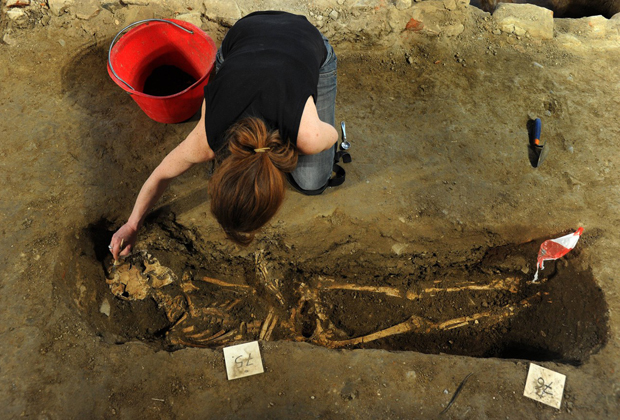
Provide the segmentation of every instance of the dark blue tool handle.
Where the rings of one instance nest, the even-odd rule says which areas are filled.
[[[538,144],[540,139],[541,133],[542,124],[540,118],[536,118],[534,122],[533,135],[533,141],[534,141],[537,146]]]

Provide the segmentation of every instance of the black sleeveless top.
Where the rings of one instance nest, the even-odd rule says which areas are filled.
[[[253,13],[239,20],[226,35],[221,47],[224,61],[219,71],[204,89],[206,105],[205,122],[208,142],[212,150],[217,153],[225,144],[225,134],[229,127],[242,117],[259,117],[272,129],[278,129],[282,138],[296,144],[299,127],[305,103],[310,96],[316,101],[319,70],[327,55],[323,39],[319,31],[303,16],[274,11]]]

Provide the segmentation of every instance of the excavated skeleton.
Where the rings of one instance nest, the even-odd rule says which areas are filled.
[[[526,281],[515,277],[497,278],[482,284],[469,282],[443,287],[431,287],[416,291],[387,287],[364,286],[352,283],[342,283],[330,278],[320,276],[298,285],[295,302],[287,302],[281,290],[282,280],[274,274],[262,251],[255,253],[255,270],[258,288],[195,275],[188,271],[183,274],[180,281],[174,273],[146,251],[139,251],[121,263],[108,268],[107,281],[113,294],[123,300],[138,300],[152,298],[164,312],[171,325],[165,336],[171,345],[199,347],[216,347],[242,340],[269,340],[275,337],[310,342],[332,348],[352,347],[404,333],[428,333],[468,327],[474,325],[485,328],[499,324],[511,318],[541,299],[541,292],[537,292],[524,299],[502,306],[493,307],[485,311],[450,319],[435,321],[413,314],[404,321],[366,335],[352,337],[337,327],[339,320],[329,319],[332,312],[329,304],[321,298],[326,294],[344,291],[373,294],[407,301],[432,300],[434,296],[441,294],[453,294],[470,291],[499,291],[516,295]]]
[[[176,280],[176,275],[168,268],[161,265],[158,260],[151,255],[147,251],[142,250],[129,257],[122,263],[113,262],[107,270],[108,273],[106,281],[110,286],[112,293],[116,296],[124,300],[143,300],[154,291],[172,283]]]

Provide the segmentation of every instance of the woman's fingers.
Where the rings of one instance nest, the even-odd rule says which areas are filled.
[[[118,231],[112,238],[110,245],[108,247],[113,256],[114,260],[118,260],[119,256],[125,256],[129,254],[129,251],[124,253],[122,252],[125,245],[125,239],[117,237]],[[130,249],[129,245],[126,247]]]
[[[117,260],[120,252],[120,242],[114,237],[113,236],[111,242],[108,247],[115,261]]]
[[[119,246],[119,252],[120,250],[119,256],[124,257],[128,256],[131,252],[132,248],[132,245],[130,244],[126,244],[124,249],[121,247],[123,246],[122,244],[120,248]]]
[[[126,224],[117,231],[113,236],[108,247],[115,261],[120,257],[125,257],[129,255],[132,251],[135,242],[137,237],[137,232]]]

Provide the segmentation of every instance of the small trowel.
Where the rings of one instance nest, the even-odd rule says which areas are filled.
[[[533,167],[536,168],[540,166],[547,156],[549,151],[549,147],[546,142],[541,140],[541,134],[542,124],[540,118],[533,119],[535,120],[530,120],[528,124],[529,128],[530,154],[530,161]]]
[[[342,121],[341,124],[342,137],[342,141],[340,145],[340,149],[336,155],[336,161],[343,160],[343,163],[350,163],[352,160],[351,156],[349,152],[351,145],[347,139],[346,130],[346,126],[344,121]]]
[[[341,124],[342,137],[342,141],[341,146],[340,146],[342,150],[347,150],[350,148],[350,144],[347,140],[346,131],[346,126],[344,121],[342,121]]]

